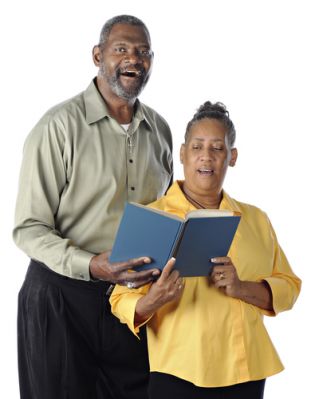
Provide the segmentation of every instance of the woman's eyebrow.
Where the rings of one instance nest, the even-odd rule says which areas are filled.
[[[220,138],[212,138],[210,139],[209,140],[209,141],[220,142],[224,142],[224,140]],[[205,139],[200,137],[193,137],[192,140],[203,141],[205,141]]]

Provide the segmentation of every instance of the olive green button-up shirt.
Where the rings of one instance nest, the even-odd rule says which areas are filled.
[[[105,102],[92,81],[87,90],[67,101],[56,106],[47,112],[33,129],[26,140],[20,178],[13,236],[16,243],[28,256],[43,263],[56,272],[77,279],[89,280],[89,262],[93,256],[111,248],[126,200],[146,204],[163,195],[169,186],[172,176],[172,143],[170,130],[164,119],[152,109],[137,101],[134,116],[127,131],[114,119],[109,114]]]

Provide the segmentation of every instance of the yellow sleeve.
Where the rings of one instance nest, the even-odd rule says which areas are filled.
[[[293,272],[285,255],[278,242],[274,230],[270,224],[270,227],[274,242],[274,252],[273,271],[271,276],[262,279],[268,283],[272,293],[274,314],[269,314],[269,312],[265,312],[265,314],[270,315],[278,314],[280,312],[288,310],[292,308],[298,297],[301,289],[301,280]]]
[[[144,286],[137,289],[129,289],[124,286],[116,285],[110,297],[111,311],[123,324],[127,324],[130,330],[138,337],[139,330],[142,325],[146,324],[151,317],[144,322],[138,325],[134,325],[135,312],[136,304],[140,298],[147,294],[150,284]]]

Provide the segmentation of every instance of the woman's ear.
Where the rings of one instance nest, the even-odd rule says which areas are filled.
[[[180,161],[182,165],[184,160],[185,144],[182,144],[180,148]]]
[[[238,155],[238,152],[236,148],[232,148],[231,151],[231,157],[229,162],[229,166],[234,167],[236,163]]]

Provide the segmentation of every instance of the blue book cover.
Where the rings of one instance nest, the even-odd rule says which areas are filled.
[[[230,211],[208,210],[209,209],[191,211],[184,220],[174,215],[138,204],[128,203],[125,207],[110,258],[111,262],[125,261],[136,257],[147,256],[153,259],[151,263],[135,268],[135,270],[144,270],[154,268],[162,269],[173,255],[176,259],[175,268],[179,270],[181,276],[206,276],[210,273],[212,266],[210,258],[227,255],[240,220],[240,216]]]
[[[194,276],[206,276],[210,274],[213,265],[209,259],[216,257],[227,256],[229,250],[240,220],[240,216],[234,216],[220,217],[216,217],[208,217],[192,218],[186,221],[184,229],[180,243],[175,254],[176,259],[175,268],[180,271],[181,276],[187,277]]]
[[[174,216],[139,204],[127,203],[120,223],[110,257],[110,262],[116,262],[125,261],[132,258],[148,256],[152,259],[152,263],[135,268],[135,270],[158,268],[162,269],[173,254],[174,245],[183,224],[183,219]]]

